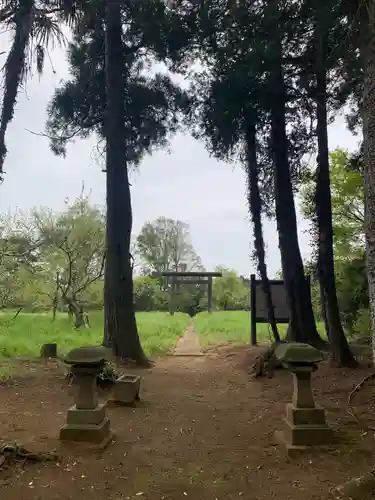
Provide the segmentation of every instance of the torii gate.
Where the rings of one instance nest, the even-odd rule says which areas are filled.
[[[170,299],[170,314],[173,315],[175,311],[175,304],[174,297],[176,289],[178,289],[180,284],[203,284],[207,285],[207,290],[208,312],[212,314],[212,277],[222,277],[222,272],[202,272],[170,271],[160,273],[153,273],[152,276],[155,277],[164,277],[171,278]],[[190,278],[196,278],[194,279],[188,279]]]

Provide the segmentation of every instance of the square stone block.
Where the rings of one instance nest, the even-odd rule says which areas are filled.
[[[105,408],[105,404],[100,404],[94,409],[77,409],[76,404],[68,410],[67,417],[67,424],[76,425],[98,425],[105,419],[106,415]]]
[[[287,456],[292,459],[297,459],[301,455],[312,449],[312,447],[310,446],[293,446],[286,442],[285,436],[283,431],[275,431],[274,436],[275,440],[280,444],[285,447]]]
[[[314,408],[297,408],[293,406],[294,405],[290,403],[286,405],[286,419],[290,424],[295,426],[306,425],[326,425],[325,414],[324,409],[318,406]]]
[[[98,445],[99,448],[106,445],[111,440],[110,426],[110,422],[108,418],[106,418],[98,425],[89,425],[67,424],[62,427],[60,431],[60,440],[65,441],[69,441],[87,443]]]
[[[289,445],[296,446],[318,446],[331,444],[333,440],[333,432],[331,428],[326,425],[293,425],[286,419],[284,419],[284,434],[285,440]]]
[[[124,404],[133,404],[139,397],[141,377],[136,375],[121,375],[116,381],[114,386],[113,397],[113,401],[117,403]]]

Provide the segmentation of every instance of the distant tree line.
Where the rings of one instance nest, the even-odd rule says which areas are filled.
[[[105,217],[102,208],[91,204],[89,198],[83,194],[72,202],[67,202],[63,211],[57,213],[45,208],[35,208],[27,214],[20,213],[3,215],[0,227],[0,309],[22,309],[26,312],[50,311],[53,318],[57,312],[65,311],[75,319],[74,323],[77,328],[85,326],[84,313],[90,310],[103,308],[104,300],[105,236]],[[204,270],[201,260],[195,251],[191,242],[189,226],[181,221],[160,217],[154,221],[145,223],[131,247],[134,277],[133,302],[136,311],[165,311],[169,310],[170,284],[165,278],[154,278],[151,274],[171,270],[178,270],[183,263],[187,270]],[[224,277],[215,280],[213,285],[215,305],[218,309],[239,310],[248,308],[248,286],[232,271],[220,268]],[[177,310],[188,312],[193,306],[197,312],[207,309],[206,285],[183,285],[175,297]]]

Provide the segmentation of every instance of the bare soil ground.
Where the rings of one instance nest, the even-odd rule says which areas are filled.
[[[362,431],[346,412],[346,400],[351,389],[370,370],[362,369],[351,372],[322,366],[313,377],[317,401],[325,406],[329,423],[340,432],[340,442],[330,451],[309,454],[296,461],[286,458],[284,449],[275,442],[272,432],[280,427],[286,402],[290,400],[292,390],[291,375],[278,371],[274,378],[256,381],[251,380],[245,368],[257,353],[256,349],[223,346],[206,352],[206,356],[197,358],[167,357],[157,359],[154,368],[142,372],[143,382],[140,404],[136,408],[117,407],[108,409],[115,440],[102,454],[87,454],[68,448],[61,449],[57,437],[73,398],[64,378],[64,369],[56,363],[21,363],[19,379],[0,387],[0,444],[17,441],[30,449],[57,450],[63,455],[58,463],[12,465],[0,471],[0,500],[26,499],[31,500],[96,500],[100,498],[111,500],[129,499],[174,500],[189,498],[196,500],[234,500],[242,497],[248,500],[308,500],[329,498],[330,488],[363,473],[375,464],[375,439],[373,431]],[[375,408],[375,397],[371,383],[355,398],[357,414],[363,418]]]

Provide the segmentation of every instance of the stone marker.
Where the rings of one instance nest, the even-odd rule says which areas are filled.
[[[108,356],[107,349],[101,346],[92,346],[73,349],[66,357],[65,362],[71,366],[71,371],[74,377],[73,383],[76,389],[75,396],[75,405],[68,410],[67,419],[67,423],[60,429],[60,440],[65,441],[82,442],[93,444],[100,449],[106,446],[111,439],[110,424],[109,420],[106,416],[105,408],[105,404],[98,404],[96,380]]]
[[[137,375],[121,375],[115,382],[114,386],[113,397],[113,401],[118,404],[123,404],[125,405],[134,404],[136,400],[139,400],[140,385],[141,381],[141,377]]]
[[[40,355],[41,357],[46,359],[51,358],[57,358],[57,344],[55,343],[52,343],[48,344],[43,344],[40,351]]]
[[[293,374],[293,383],[294,387],[293,394],[292,403],[287,404],[283,431],[276,433],[277,438],[283,442],[286,446],[288,455],[292,456],[312,446],[319,446],[331,444],[333,439],[333,433],[326,423],[324,409],[315,405],[311,385],[311,375],[317,368],[317,364],[323,360],[323,354],[318,350],[308,344],[296,343],[285,343],[276,347],[275,352],[275,356],[282,364],[286,368]]]

